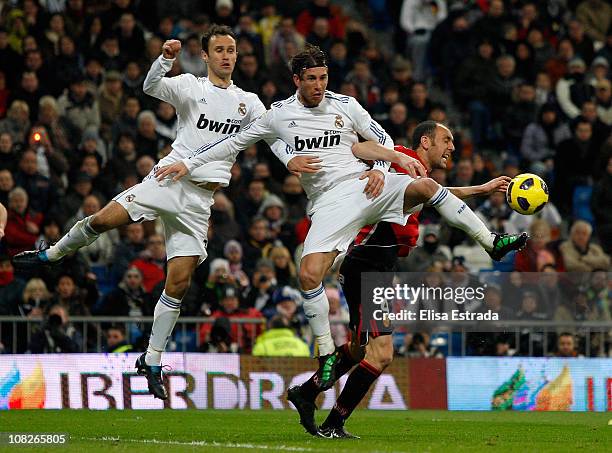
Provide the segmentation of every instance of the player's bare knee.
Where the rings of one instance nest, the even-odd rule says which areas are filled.
[[[313,267],[314,266],[304,265],[304,262],[300,269],[299,276],[300,285],[302,290],[306,291],[317,288],[321,284],[322,280],[319,274]]]
[[[435,195],[438,190],[440,186],[436,181],[430,178],[422,178],[410,185],[416,185],[418,192],[424,199],[429,200]]]
[[[182,299],[189,287],[190,283],[190,277],[182,278],[173,278],[172,280],[168,279],[166,282],[165,289],[167,295],[174,298]]]

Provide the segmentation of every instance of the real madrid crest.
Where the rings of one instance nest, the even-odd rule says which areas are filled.
[[[246,106],[244,103],[240,103],[238,109],[238,113],[243,116],[245,116],[247,112]]]
[[[335,127],[338,128],[342,128],[344,125],[343,119],[341,115],[336,115],[335,120]]]
[[[128,194],[125,198],[127,202],[131,202],[135,199],[135,195],[131,194]]]

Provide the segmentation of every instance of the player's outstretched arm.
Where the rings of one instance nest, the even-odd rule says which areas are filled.
[[[407,170],[408,174],[413,177],[423,176],[427,176],[426,169],[418,160],[399,152],[373,141],[367,141],[353,144],[352,151],[357,158],[365,160],[380,160],[394,163]]]
[[[505,193],[510,182],[511,178],[507,176],[500,176],[495,178],[484,184],[476,186],[458,187],[448,187],[448,190],[460,199],[465,199],[477,196],[487,196],[495,192],[501,192]]]
[[[162,47],[162,55],[155,60],[152,64],[143,83],[143,91],[148,95],[170,103],[175,106],[181,101],[182,90],[180,84],[185,75],[169,78],[164,75],[171,70],[175,59],[180,51],[181,47],[181,42],[177,40],[167,40]]]
[[[241,151],[256,143],[261,140],[269,140],[276,137],[276,132],[270,120],[269,111],[257,119],[244,128],[237,134],[226,136],[214,142],[206,144],[194,152],[193,155],[173,164],[161,167],[156,171],[155,176],[160,181],[168,176],[174,175],[172,180],[176,181],[190,173],[194,169],[209,162],[234,160]]]

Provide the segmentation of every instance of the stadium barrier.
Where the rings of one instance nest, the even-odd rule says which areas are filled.
[[[554,335],[565,331],[577,334],[584,343],[584,354],[588,357],[604,357],[609,355],[609,344],[612,337],[612,326],[609,321],[501,321],[486,323],[486,335],[502,334],[512,337],[517,347],[516,354],[531,356],[538,352],[545,356],[555,352]],[[70,318],[70,325],[76,329],[82,341],[82,352],[104,352],[103,330],[109,326],[119,324],[125,327],[127,341],[132,342],[135,336],[141,336],[150,329],[153,317],[75,317]],[[465,322],[460,324],[449,322],[436,322],[435,328],[425,329],[430,332],[432,341],[444,356],[469,356],[469,335],[481,332],[478,328],[484,325],[477,323]],[[39,328],[42,322],[42,318],[25,318],[17,316],[0,316],[0,342],[4,343],[7,353],[18,353],[25,352],[35,329]],[[185,317],[179,319],[173,335],[173,351],[178,352],[197,352],[202,344],[199,333],[202,325],[214,323],[215,318],[195,317]],[[230,318],[230,323],[265,328],[265,319],[243,318]],[[237,340],[240,344],[246,337],[250,345],[255,343],[257,329],[237,329]],[[395,337],[400,342],[408,329],[398,327]],[[331,321],[332,325],[343,324],[339,321]]]
[[[285,399],[287,389],[306,380],[314,370],[317,362],[308,358],[263,358],[234,354],[166,353],[163,362],[170,367],[164,377],[170,397],[165,401],[155,399],[148,392],[145,378],[135,374],[136,353],[93,354],[0,355],[0,409],[175,409],[282,409],[293,408]],[[612,359],[577,359],[512,357],[508,358],[473,357],[469,358],[429,359],[398,358],[383,372],[359,407],[374,410],[437,409],[463,410],[612,411]],[[319,397],[318,408],[329,410],[346,382],[345,375],[334,387]]]

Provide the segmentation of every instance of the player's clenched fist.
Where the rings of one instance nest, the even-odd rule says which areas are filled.
[[[173,59],[177,56],[181,49],[181,42],[178,40],[167,40],[163,45],[162,49],[163,57],[169,59]]]

